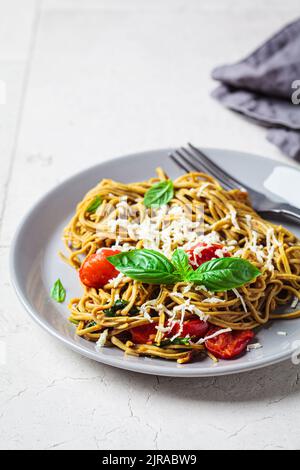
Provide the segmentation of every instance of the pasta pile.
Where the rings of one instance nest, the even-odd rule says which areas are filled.
[[[300,317],[300,310],[291,308],[290,313],[279,313],[278,306],[287,305],[295,307],[300,296],[300,245],[298,239],[286,229],[262,219],[253,209],[246,192],[237,189],[226,192],[214,178],[206,174],[193,172],[186,174],[174,180],[174,197],[155,217],[155,238],[148,237],[149,211],[143,203],[144,194],[153,184],[168,178],[162,170],[158,168],[156,177],[143,182],[124,184],[107,179],[102,180],[97,186],[90,190],[78,205],[74,216],[64,231],[63,239],[70,254],[65,258],[75,269],[79,269],[84,259],[102,247],[113,247],[126,250],[133,248],[153,248],[162,250],[168,256],[175,248],[190,246],[197,240],[213,240],[225,245],[232,256],[244,258],[257,266],[261,273],[254,281],[239,288],[224,292],[211,293],[203,287],[184,282],[173,285],[148,285],[120,275],[99,289],[85,287],[82,297],[72,299],[70,303],[70,321],[76,324],[76,333],[88,340],[101,342],[107,346],[116,346],[130,355],[158,357],[184,363],[190,361],[192,357],[209,353],[202,344],[164,344],[163,331],[168,318],[187,320],[200,313],[206,316],[211,324],[223,328],[238,330],[254,329],[272,320]],[[148,324],[150,320],[159,326],[153,344],[134,344],[131,338],[129,329]],[[86,210],[96,197],[101,198],[102,204],[93,212]],[[163,236],[163,225],[172,222],[175,228]],[[179,230],[184,225],[192,233],[187,235]],[[201,221],[197,211],[200,205],[203,212]],[[122,217],[126,211],[126,221]]]

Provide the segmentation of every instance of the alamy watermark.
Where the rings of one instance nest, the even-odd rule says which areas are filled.
[[[292,94],[291,96],[291,100],[293,104],[298,105],[300,104],[300,79],[298,80],[294,80],[291,85],[291,88],[295,90]]]
[[[204,204],[199,202],[181,203],[169,207],[166,205],[156,208],[151,207],[147,208],[138,204],[132,204],[130,198],[126,196],[122,196],[118,205],[107,203],[103,209],[100,205],[99,209],[101,217],[99,222],[96,225],[96,232],[98,237],[103,239],[109,238],[125,242],[131,240],[139,241],[141,238],[158,243],[161,241],[166,241],[166,237],[171,237],[174,242],[183,243],[204,234]]]

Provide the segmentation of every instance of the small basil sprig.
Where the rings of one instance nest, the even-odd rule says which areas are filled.
[[[143,249],[138,249],[108,257],[109,262],[115,266],[120,272],[133,279],[150,284],[174,284],[181,281],[194,283],[200,285],[204,285],[209,291],[219,292],[229,290],[238,287],[252,280],[258,276],[260,272],[256,267],[246,260],[232,257],[218,258],[204,263],[194,271],[189,264],[188,256],[182,249],[178,249],[173,253],[172,262],[161,253],[153,250]]]
[[[102,201],[101,197],[98,194],[92,201],[89,205],[86,210],[86,212],[92,213],[96,211],[99,206],[101,205]]]
[[[66,295],[66,291],[62,284],[60,279],[57,279],[52,288],[50,294],[53,299],[59,303],[60,303],[64,302]]]
[[[166,181],[159,182],[153,185],[145,194],[143,203],[147,207],[159,207],[166,204],[173,198],[174,192],[174,186],[172,180],[164,180]]]

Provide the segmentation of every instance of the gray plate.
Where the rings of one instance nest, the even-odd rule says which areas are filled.
[[[67,321],[67,301],[63,305],[53,302],[49,297],[49,291],[55,280],[60,276],[67,290],[67,300],[72,297],[81,295],[81,289],[76,272],[60,260],[57,254],[63,247],[61,236],[63,228],[74,212],[76,205],[90,188],[103,178],[110,178],[125,182],[144,180],[154,175],[155,167],[162,166],[173,179],[182,174],[168,157],[169,149],[163,149],[136,154],[102,163],[70,178],[44,196],[31,210],[24,219],[17,232],[11,250],[11,278],[18,296],[27,311],[36,322],[50,333],[77,352],[103,363],[129,370],[151,374],[188,377],[224,375],[259,368],[289,358],[298,345],[297,341],[300,337],[300,319],[277,322],[260,331],[256,339],[263,345],[262,349],[254,350],[233,361],[221,361],[215,366],[210,359],[183,365],[158,359],[127,357],[119,350],[114,348],[102,348],[101,354],[95,351],[94,344],[78,337],[74,333],[74,326]],[[239,152],[211,149],[204,149],[208,154],[231,173],[255,188],[269,193],[262,185],[275,168],[283,165],[269,159]],[[300,227],[284,224],[289,228],[300,237]],[[278,330],[286,331],[288,336],[278,336]],[[290,178],[280,183],[288,188]],[[270,194],[274,198],[280,200],[275,194]]]

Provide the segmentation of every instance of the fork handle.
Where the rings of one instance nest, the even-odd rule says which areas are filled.
[[[300,222],[300,209],[298,208],[285,203],[281,203],[283,204],[277,204],[279,205],[275,208],[270,209],[265,211],[260,211],[258,212],[262,215],[270,216],[274,215],[281,218],[292,221],[299,224]]]

